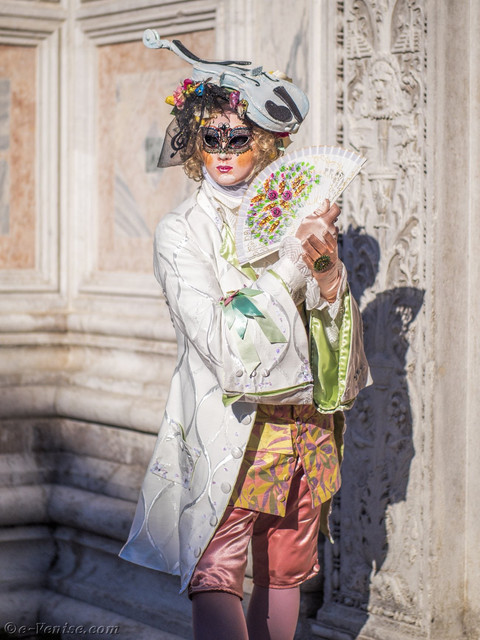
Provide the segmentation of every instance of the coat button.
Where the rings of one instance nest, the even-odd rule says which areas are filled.
[[[228,482],[223,482],[221,485],[221,491],[227,494],[231,491],[231,486]]]
[[[237,377],[241,377],[243,375],[243,371],[239,369],[235,372],[235,374]]]
[[[255,370],[251,372],[250,377],[252,378],[256,377],[256,370]]]
[[[194,555],[197,559],[201,555],[202,551],[201,547],[196,547],[194,550]]]
[[[321,568],[319,564],[315,564],[313,567],[313,571],[317,572],[317,573],[319,572]]]
[[[264,377],[268,377],[270,374],[270,372],[266,369],[263,370],[261,375]]]
[[[212,527],[217,525],[218,521],[218,518],[214,515],[212,515],[209,522]]]
[[[285,502],[286,499],[284,495],[282,494],[281,493],[278,497],[278,501],[281,502]]]
[[[241,420],[242,424],[250,424],[252,420],[252,419],[251,415],[247,414],[245,414],[241,416]]]
[[[231,453],[233,457],[237,459],[242,457],[243,456],[243,452],[241,448],[237,447],[235,447],[231,449]]]

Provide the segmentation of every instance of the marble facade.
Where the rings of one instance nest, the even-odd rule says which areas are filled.
[[[167,96],[189,70],[190,66],[165,50],[155,56],[139,41],[102,46],[99,50],[99,120],[98,124],[100,169],[98,177],[99,209],[103,212],[99,230],[98,263],[100,269],[106,271],[142,271],[150,274],[152,266],[151,251],[153,232],[161,216],[187,197],[195,187],[186,177],[182,169],[176,166],[167,172],[156,167],[164,133],[171,119],[168,108],[164,108],[162,99],[156,100],[152,96]],[[185,45],[193,51],[202,51],[206,57],[213,57],[213,31],[182,35]],[[152,154],[157,156],[152,165]]]
[[[366,346],[374,381],[349,414],[342,489],[332,512],[335,545],[323,544],[324,580],[305,585],[297,640],[480,640],[480,592],[478,466],[480,401],[477,394],[480,270],[475,240],[478,236],[479,152],[480,5],[474,0],[297,0],[294,11],[288,0],[175,0],[0,0],[0,549],[0,630],[6,622],[119,626],[121,638],[190,638],[189,601],[176,595],[177,579],[121,562],[116,555],[126,535],[159,422],[175,360],[174,334],[151,269],[151,237],[157,221],[193,188],[180,169],[156,170],[156,157],[170,113],[163,100],[189,68],[169,52],[146,50],[140,42],[142,29],[155,26],[164,37],[179,37],[189,48],[205,57],[251,59],[292,75],[310,95],[311,111],[294,144],[338,144],[360,150],[369,160],[342,200],[342,253],[364,318]]]
[[[6,45],[0,45],[0,178],[1,190],[0,213],[0,269],[30,269],[34,266],[36,257],[35,240],[36,179],[36,130],[35,107],[37,82],[36,77],[36,49]]]

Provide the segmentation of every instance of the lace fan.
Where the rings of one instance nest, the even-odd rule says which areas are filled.
[[[315,146],[301,149],[285,155],[267,166],[254,180],[244,195],[240,208],[236,228],[236,248],[240,264],[253,263],[278,250],[283,236],[294,235],[302,219],[320,206],[327,197],[333,203],[358,173],[367,159],[354,152],[337,147]]]

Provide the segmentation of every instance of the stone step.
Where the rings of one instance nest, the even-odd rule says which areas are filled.
[[[156,628],[108,610],[44,589],[45,590],[26,590],[0,594],[0,613],[2,621],[1,637],[24,638],[31,640],[48,637],[69,640],[91,639],[114,640],[185,640],[185,635],[179,635]]]

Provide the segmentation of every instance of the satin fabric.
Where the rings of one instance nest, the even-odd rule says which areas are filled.
[[[197,592],[214,591],[229,592],[243,599],[243,584],[248,554],[248,544],[252,539],[253,571],[253,583],[264,588],[288,589],[297,586],[315,575],[321,569],[318,563],[317,546],[321,507],[313,507],[308,481],[300,464],[294,474],[284,517],[228,506],[218,528],[197,565],[188,588],[188,594],[191,599]]]

